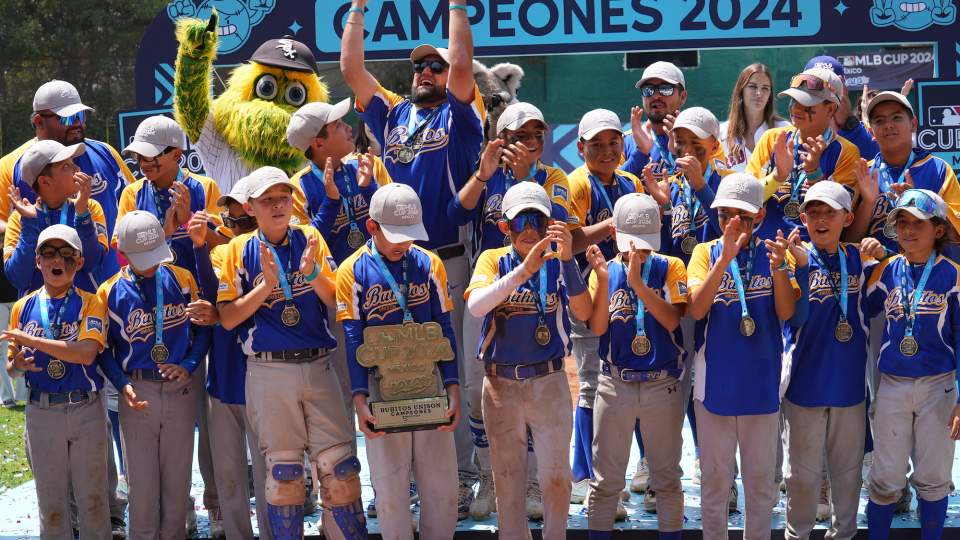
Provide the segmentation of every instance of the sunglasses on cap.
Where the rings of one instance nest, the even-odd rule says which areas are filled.
[[[413,63],[413,68],[416,73],[422,73],[425,69],[429,67],[432,73],[437,74],[443,73],[447,68],[446,64],[437,60],[430,61],[421,61]]]
[[[38,248],[37,251],[38,255],[45,259],[51,259],[58,256],[67,261],[71,261],[79,256],[79,252],[74,248],[70,246],[64,246],[58,247],[45,245]]]
[[[912,207],[917,209],[924,213],[934,217],[945,218],[944,213],[935,200],[922,191],[915,189],[910,189],[903,192],[897,201],[895,208],[905,208]]]
[[[252,216],[234,217],[231,216],[225,212],[220,214],[225,226],[229,228],[256,228],[256,218]]]
[[[515,233],[521,233],[528,227],[538,231],[546,228],[549,218],[540,213],[535,211],[520,213],[508,222],[510,230]]]
[[[674,94],[676,87],[670,84],[662,84],[660,85],[642,85],[640,89],[642,96],[646,98],[652,97],[655,93],[659,93],[661,96],[668,97]]]
[[[78,122],[81,124],[85,123],[87,116],[86,111],[80,111],[72,115],[66,116],[61,116],[55,113],[38,114],[42,117],[46,118],[53,117],[58,117],[62,125],[66,126],[70,126]]]
[[[800,88],[804,86],[811,91],[823,91],[826,87],[826,81],[816,76],[809,74],[800,74],[795,76],[791,80],[790,88]]]

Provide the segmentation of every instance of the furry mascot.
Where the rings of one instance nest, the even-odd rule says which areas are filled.
[[[234,69],[222,94],[211,99],[211,72],[217,49],[218,39],[216,31],[218,18],[215,9],[207,23],[199,19],[183,18],[178,20],[176,34],[179,45],[176,61],[173,105],[175,118],[187,134],[202,159],[206,173],[218,183],[222,193],[228,193],[235,182],[255,169],[264,166],[275,166],[291,174],[304,162],[303,154],[287,144],[286,130],[292,114],[305,103],[328,100],[328,89],[317,75],[315,58],[307,46],[288,37],[267,41],[257,49],[248,62]]]

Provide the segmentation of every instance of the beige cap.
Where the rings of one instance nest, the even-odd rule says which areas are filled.
[[[691,107],[680,112],[675,121],[671,131],[675,131],[679,128],[684,128],[689,130],[695,134],[698,138],[703,139],[707,138],[711,136],[718,140],[720,139],[720,132],[719,123],[714,114],[707,109],[702,107]]]
[[[526,102],[517,102],[506,107],[502,112],[497,121],[496,131],[499,135],[504,129],[513,130],[517,130],[529,121],[534,120],[541,122],[546,127],[548,127],[541,111],[535,106]]]
[[[674,63],[663,61],[658,61],[649,65],[644,71],[640,79],[634,86],[639,89],[649,80],[656,79],[660,79],[671,84],[676,84],[685,87],[685,79],[682,71]]]
[[[655,251],[660,248],[662,223],[659,206],[655,199],[648,194],[630,193],[619,198],[614,205],[613,218],[616,231],[616,240],[618,252],[631,252],[631,243],[638,249],[649,249]]]
[[[763,205],[763,187],[759,180],[749,173],[733,173],[723,178],[718,187],[714,201],[710,208],[718,208],[722,207],[739,209],[752,213],[758,213]]]
[[[378,223],[388,242],[397,243],[420,240],[425,241],[429,239],[422,221],[423,214],[421,202],[415,191],[409,186],[399,183],[390,183],[376,190],[370,200],[369,217]]]
[[[312,102],[303,106],[292,115],[286,133],[288,143],[293,147],[301,151],[306,151],[310,146],[313,140],[324,126],[344,117],[350,112],[350,99],[346,98],[335,104]]]
[[[911,115],[915,115],[914,110],[908,99],[901,93],[893,91],[884,91],[875,95],[869,102],[866,108],[866,116],[868,120],[874,108],[880,104],[886,102],[895,102],[903,106],[909,111]]]
[[[586,140],[590,140],[600,132],[608,130],[613,130],[623,135],[622,124],[618,116],[612,111],[605,109],[595,109],[584,114],[579,123],[578,134],[579,138]]]
[[[421,44],[413,49],[410,55],[411,62],[416,62],[426,57],[434,55],[439,57],[449,65],[449,52],[447,48],[434,47],[433,45],[427,44]]]
[[[843,92],[843,81],[832,70],[824,68],[815,67],[804,71],[801,75],[808,75],[816,77],[824,81],[825,85],[823,89],[819,90],[809,89],[805,83],[798,87],[792,87],[779,93],[779,97],[789,97],[795,100],[804,106],[811,107],[825,101],[839,104],[840,100],[840,96]]]
[[[508,189],[502,199],[501,208],[504,217],[509,221],[525,210],[535,210],[548,217],[551,215],[551,200],[542,186],[535,182],[529,181],[524,181],[517,184]]]

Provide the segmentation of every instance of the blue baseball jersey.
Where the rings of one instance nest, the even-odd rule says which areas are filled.
[[[106,344],[105,331],[105,308],[95,294],[75,289],[68,295],[48,299],[48,315],[52,330],[59,341],[75,341],[92,340],[102,350]],[[48,374],[48,367],[51,361],[51,356],[39,350],[24,348],[25,355],[33,357],[35,366],[44,369],[39,372],[28,371],[25,375],[28,386],[32,389],[54,393],[77,391],[99,391],[103,385],[103,379],[97,369],[97,363],[86,366],[77,363],[62,361],[65,371],[63,377],[56,380]],[[9,329],[18,329],[32,336],[45,337],[41,313],[40,290],[36,290],[16,301],[11,309]],[[13,358],[15,346],[11,345],[8,350],[8,357]],[[56,318],[62,307],[63,311],[62,319]]]
[[[274,247],[279,257],[277,264],[279,270],[285,273],[292,290],[292,303],[300,313],[299,323],[293,328],[282,323],[281,314],[287,302],[279,283],[252,317],[238,327],[244,354],[251,355],[261,352],[315,348],[335,349],[337,345],[328,328],[327,308],[298,269],[309,239],[315,238],[317,242],[315,263],[323,276],[333,282],[337,266],[323,238],[316,229],[308,225],[291,225],[283,242]],[[220,265],[220,280],[217,297],[217,303],[231,302],[247,294],[264,279],[260,264],[258,231],[253,231],[232,239]]]
[[[901,353],[900,346],[908,324],[904,302],[912,302],[913,292],[907,291],[906,298],[900,282],[901,272],[910,272],[914,283],[918,285],[926,263],[911,263],[902,255],[896,255],[881,262],[867,281],[867,303],[869,315],[883,313],[885,320],[882,344],[878,359],[879,371],[896,376],[917,378],[945,373],[956,369],[958,343],[960,339],[960,306],[957,301],[960,296],[960,265],[938,254],[928,281],[921,294],[913,327],[913,335],[920,348],[914,356],[907,356]]]
[[[857,245],[842,243],[837,253],[828,254],[821,250],[814,258],[811,244],[805,246],[808,253],[809,309],[805,322],[798,329],[785,323],[783,333],[784,347],[781,389],[792,403],[805,407],[846,407],[855,405],[865,400],[865,373],[869,343],[869,321],[864,308],[866,283],[877,261],[862,254]],[[841,319],[841,308],[836,296],[841,293],[839,256],[845,257],[847,272],[847,321],[854,330],[850,341],[840,342],[835,336],[837,325]]]
[[[838,134],[849,141],[856,146],[861,156],[873,156],[880,152],[879,145],[868,130],[864,126],[863,122],[858,121],[853,129],[849,130],[843,129],[838,130]]]
[[[666,330],[649,311],[645,310],[643,315],[644,331],[651,344],[651,349],[646,355],[638,356],[631,350],[631,343],[637,334],[636,321],[637,309],[636,298],[627,280],[628,270],[620,255],[607,263],[608,275],[609,325],[606,333],[600,336],[599,345],[600,358],[621,368],[646,371],[669,370],[674,377],[679,377],[684,369],[686,353],[683,348],[683,337],[679,326],[672,332]],[[680,258],[651,253],[652,261],[647,285],[671,305],[685,305],[687,301],[686,269]],[[588,284],[591,295],[595,295],[598,284],[596,274],[592,272]]]
[[[791,126],[766,130],[756,147],[745,170],[765,183],[766,214],[756,234],[763,239],[774,239],[779,228],[786,236],[795,228],[799,228],[801,238],[805,241],[809,240],[809,235],[798,217],[794,219],[787,217],[784,212],[786,205],[790,202],[792,186],[789,180],[779,183],[773,176],[776,169],[774,145],[781,132],[787,132],[793,138],[797,129]],[[856,199],[856,178],[853,170],[861,155],[854,145],[842,137],[835,136],[820,156],[820,169],[823,174],[823,179],[831,179],[843,185],[851,195],[851,199]],[[808,182],[802,182],[798,188],[797,202],[802,205],[808,186]]]
[[[947,216],[956,231],[960,231],[960,184],[951,166],[944,160],[920,148],[913,148],[914,160],[908,169],[915,188],[929,190],[939,194],[948,206]],[[875,238],[883,244],[890,251],[896,253],[901,250],[894,230],[892,236],[887,236],[884,232],[887,216],[894,206],[894,202],[887,194],[890,184],[899,182],[903,173],[903,166],[896,167],[887,165],[883,160],[882,155],[878,154],[869,164],[870,169],[877,171],[880,193],[874,207],[866,235]]]
[[[360,189],[357,183],[358,161],[357,154],[352,154],[343,161],[342,167],[334,172],[334,180],[341,198],[334,200],[327,197],[321,168],[319,177],[309,166],[296,173],[291,179],[299,189],[293,191],[294,203],[293,218],[290,222],[311,225],[318,229],[327,242],[335,261],[339,264],[357,249],[349,246],[347,238],[351,228],[351,219],[366,241],[370,236],[366,229],[366,223],[369,217],[369,202],[378,187],[392,182],[391,178],[380,158],[374,156],[373,177],[367,187]],[[349,197],[350,219],[343,209],[343,201],[348,193],[353,195]]]
[[[655,172],[665,171],[670,172],[671,164],[675,159],[668,149],[669,138],[667,134],[654,135],[651,130],[650,134],[654,136],[656,142],[651,149],[650,154],[645,154],[638,148],[632,135],[632,131],[624,132],[624,150],[621,159],[621,169],[640,177],[645,166],[652,161],[655,165]]]
[[[155,307],[157,303],[156,280],[160,279],[163,296],[163,332],[162,341],[170,353],[167,363],[180,365],[192,373],[208,351],[210,339],[210,329],[190,322],[186,310],[189,303],[199,299],[198,286],[191,273],[177,266],[161,264],[153,277],[146,277],[135,274],[129,266],[125,266],[116,274],[101,285],[97,293],[100,300],[106,307],[108,319],[107,330],[108,342],[113,351],[114,360],[126,374],[138,369],[156,370],[157,364],[151,359],[150,352],[156,341],[155,324]]]
[[[774,285],[766,249],[762,241],[754,237],[751,275],[748,283],[744,283],[747,308],[756,325],[756,332],[747,338],[740,333],[741,307],[734,279],[729,268],[725,271],[711,308],[703,322],[703,335],[696,335],[695,354],[696,376],[694,398],[702,401],[707,409],[717,415],[732,416],[775,413],[779,410],[779,387],[781,370],[782,340],[782,325],[775,310]],[[708,272],[716,263],[722,251],[722,241],[718,239],[696,246],[688,267],[688,284],[692,293],[705,282]],[[750,249],[742,249],[736,258],[742,271],[750,258]],[[790,282],[798,296],[800,289],[793,275],[793,261],[788,257]]]
[[[692,235],[700,244],[717,238],[721,235],[716,209],[711,207],[715,194],[723,175],[716,166],[716,159],[715,164],[705,186],[699,191],[694,191],[684,177],[675,175],[669,179],[671,211],[664,213],[662,234],[661,251],[665,254],[679,258],[686,264],[689,260],[690,254],[683,252],[682,245],[684,238]],[[691,210],[696,210],[691,231]]]
[[[135,179],[119,153],[109,144],[97,140],[86,138],[83,142],[87,151],[74,159],[75,164],[85,173],[92,178],[91,191],[91,198],[97,201],[102,208],[106,224],[106,236],[111,239],[118,216],[118,202],[121,191],[127,184],[133,183]],[[110,249],[103,259],[97,281],[102,281],[116,273],[119,269],[116,249]],[[36,192],[21,179],[20,160],[14,167],[13,183],[19,188],[21,195],[31,201],[36,200]]]
[[[620,197],[629,193],[645,193],[639,178],[628,172],[619,170],[614,173],[614,181],[610,184],[604,184],[591,174],[585,164],[568,175],[568,179],[570,186],[570,211],[576,219],[573,226],[580,227],[596,224],[613,217],[613,208]],[[612,238],[597,244],[608,261],[616,255],[615,243]],[[586,256],[582,253],[577,255],[577,261],[581,271],[586,271],[589,267]],[[595,185],[606,192],[606,198],[594,187]]]
[[[362,330],[369,326],[398,325],[403,323],[404,315],[389,283],[373,255],[374,246],[372,239],[346,259],[337,272],[337,321],[344,324],[347,349],[346,354],[351,383],[352,394],[368,393],[369,379],[375,370],[361,366],[356,359],[356,350],[362,343]],[[442,262],[436,254],[414,245],[406,252],[406,279],[404,279],[404,262],[382,259],[397,285],[404,288],[408,310],[416,323],[436,322],[440,325],[455,354],[458,349],[450,319],[453,303],[449,295],[446,272]],[[457,361],[439,361],[437,365],[444,384],[458,384]]]
[[[446,218],[446,210],[450,201],[460,190],[474,171],[483,141],[483,123],[486,113],[481,93],[475,86],[472,101],[462,104],[452,93],[447,92],[447,101],[433,109],[418,109],[409,100],[379,86],[369,103],[363,106],[357,102],[357,110],[383,149],[382,159],[393,181],[409,185],[416,191],[422,203],[424,224],[430,239],[422,244],[431,249],[460,242],[459,231],[450,225]],[[419,128],[422,146],[411,163],[400,162],[399,154],[410,133],[412,123],[414,131]],[[417,115],[411,123],[410,114]]]
[[[563,357],[570,353],[568,299],[559,259],[551,259],[545,263],[546,296],[544,310],[544,323],[550,331],[550,341],[542,347],[533,339],[540,317],[537,301],[540,289],[539,272],[510,293],[506,300],[484,316],[476,356],[486,363],[518,365],[541,363]],[[522,264],[512,247],[500,247],[482,252],[478,258],[475,270],[464,295],[467,300],[472,291],[489,286]],[[469,348],[473,348],[475,344],[465,344]]]
[[[218,324],[212,328],[211,346],[208,357],[206,389],[209,394],[224,403],[241,405],[245,403],[245,392],[246,358],[239,340],[239,329],[227,330]],[[223,260],[228,248],[228,244],[222,244],[213,248],[210,252],[210,260],[218,279],[222,273]]]

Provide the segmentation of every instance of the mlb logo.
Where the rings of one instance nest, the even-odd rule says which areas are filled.
[[[928,121],[930,126],[960,126],[960,105],[951,105],[949,106],[931,106],[927,108]]]

